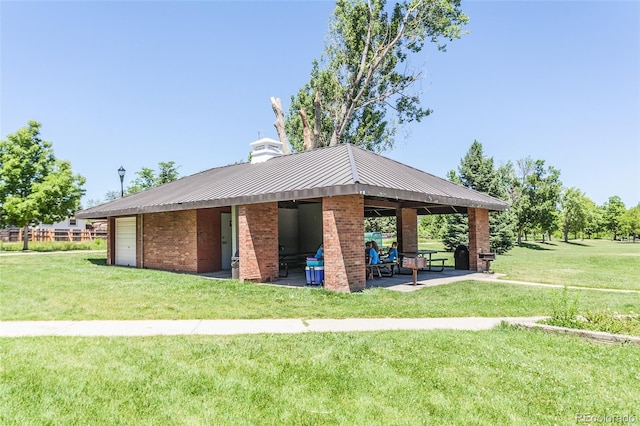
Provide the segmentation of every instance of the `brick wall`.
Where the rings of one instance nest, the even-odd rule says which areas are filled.
[[[481,252],[490,252],[490,246],[489,215],[488,210],[484,209],[469,208],[468,211],[469,239],[469,269],[481,272],[485,270],[485,261],[479,261],[478,254]]]
[[[194,273],[198,272],[197,235],[197,210],[180,211],[145,214],[143,218],[144,267],[153,269],[168,270]]]
[[[398,242],[399,252],[414,252],[418,250],[417,216],[417,212],[415,209],[405,208],[397,210],[397,222]]]
[[[239,251],[239,279],[263,282],[271,282],[278,277],[279,256],[278,243],[278,205],[274,202],[238,206],[238,229]]]
[[[349,195],[347,196],[336,196],[323,198],[323,231],[325,279],[325,289],[344,292],[362,291],[366,286],[366,279],[364,249],[364,197],[360,195]]]

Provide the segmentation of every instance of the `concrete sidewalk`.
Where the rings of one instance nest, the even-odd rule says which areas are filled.
[[[431,330],[440,329],[477,331],[490,329],[503,322],[532,324],[544,317],[497,317],[493,318],[473,317],[463,318],[413,318],[325,319],[264,319],[242,320],[128,320],[124,321],[108,320],[78,321],[0,321],[0,337],[57,336],[157,336],[184,335],[228,335],[251,334],[279,334],[313,332],[346,332],[396,330]]]

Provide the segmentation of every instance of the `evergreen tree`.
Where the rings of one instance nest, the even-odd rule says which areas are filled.
[[[452,251],[459,245],[464,245],[468,246],[468,220],[466,214],[451,214],[445,216],[445,223],[442,241],[447,250]],[[448,174],[448,179],[453,182],[461,185],[462,183],[454,170],[450,170]]]
[[[512,167],[508,164],[497,169],[494,166],[493,158],[484,156],[483,147],[478,141],[474,141],[466,155],[462,158],[457,175],[455,171],[449,171],[449,179],[464,186],[503,200],[508,199],[510,177],[512,173]],[[489,216],[490,226],[490,242],[491,250],[503,254],[512,248],[515,235],[514,216],[509,212],[491,212]],[[443,239],[445,246],[449,249],[453,249],[460,244],[468,245],[468,220],[466,216],[456,214],[447,216],[447,230]]]

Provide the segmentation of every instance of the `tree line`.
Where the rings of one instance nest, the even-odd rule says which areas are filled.
[[[486,193],[509,203],[511,207],[507,212],[490,212],[491,249],[499,253],[507,252],[514,244],[521,244],[532,236],[539,236],[543,242],[557,235],[565,241],[579,238],[608,237],[613,239],[628,238],[634,240],[640,236],[640,203],[628,209],[618,195],[612,195],[603,205],[598,205],[586,196],[584,192],[574,187],[564,187],[560,179],[560,171],[554,167],[546,165],[544,160],[529,157],[499,166],[495,166],[493,158],[485,155],[481,143],[475,140],[466,154],[461,160],[458,169],[448,172],[449,180],[469,188]],[[466,215],[456,214],[445,216],[425,216],[421,218],[419,227],[421,235],[442,240],[448,249],[453,249],[460,244],[468,244],[468,228]]]

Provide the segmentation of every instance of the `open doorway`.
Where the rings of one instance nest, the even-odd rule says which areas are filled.
[[[231,270],[232,244],[232,218],[231,213],[221,213],[221,227],[220,231],[221,239],[221,270]]]

